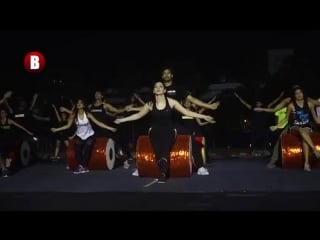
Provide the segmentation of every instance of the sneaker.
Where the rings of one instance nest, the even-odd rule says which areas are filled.
[[[123,167],[126,169],[129,169],[130,165],[128,162],[128,161],[127,159],[124,163]]]
[[[83,173],[83,168],[80,164],[77,169],[72,173],[76,174],[80,174]]]
[[[320,151],[319,150],[315,150],[314,153],[317,159],[319,159],[320,157]]]
[[[202,167],[198,169],[197,174],[200,175],[209,175],[209,173],[207,169],[203,167]]]
[[[81,173],[88,173],[89,171],[90,170],[86,167],[83,167],[81,171]]]
[[[132,176],[139,176],[138,169],[136,169],[132,174]]]
[[[165,174],[162,174],[158,180],[158,183],[166,183],[167,178]]]
[[[3,169],[2,172],[2,177],[6,178],[10,176],[9,175],[8,169]]]

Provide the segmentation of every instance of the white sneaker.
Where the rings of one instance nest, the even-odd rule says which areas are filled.
[[[123,166],[125,169],[129,169],[130,165],[128,162],[129,161],[125,161]]]
[[[132,176],[139,176],[138,169],[136,169],[132,174]]]
[[[203,167],[202,167],[198,169],[197,174],[200,175],[209,175],[209,173],[207,169]]]

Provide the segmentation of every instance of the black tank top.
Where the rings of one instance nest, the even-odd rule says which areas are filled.
[[[8,119],[7,119],[4,124],[0,121],[0,139],[3,140],[3,139],[7,141],[7,140],[12,138],[13,132],[10,130],[12,130],[12,126],[8,123]]]
[[[155,100],[151,103],[153,103],[153,105],[151,113],[151,127],[154,128],[164,127],[173,128],[173,111],[170,106],[168,101],[167,97],[165,97],[166,105],[164,109],[160,110],[157,109]]]
[[[310,113],[307,101],[304,101],[303,107],[301,109],[301,107],[297,105],[296,101],[293,102],[295,110],[292,112],[291,125],[294,126],[304,126],[310,124]]]
[[[92,104],[89,109],[90,113],[92,113],[92,114],[96,119],[100,121],[104,121],[106,117],[106,114],[104,109],[103,104],[101,104],[97,106],[96,106],[93,104]]]

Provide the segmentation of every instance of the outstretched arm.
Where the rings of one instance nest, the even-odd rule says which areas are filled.
[[[73,115],[69,117],[67,124],[61,127],[57,128],[51,128],[51,131],[54,132],[62,131],[70,128],[71,127],[75,117],[74,115]]]
[[[34,134],[21,125],[10,119],[8,119],[8,123],[11,124],[24,131],[28,134],[32,136]]]
[[[110,104],[108,103],[103,103],[103,106],[106,112],[118,113],[122,113],[126,111],[126,109],[124,108],[120,109],[116,108]]]
[[[312,103],[314,102],[308,101],[308,106],[314,120],[317,124],[320,124],[320,117],[317,117],[315,110],[315,105]]]
[[[212,122],[204,121],[200,120],[202,119],[197,118],[195,119],[197,123],[199,126],[203,126],[208,124],[212,124],[216,122],[215,121],[214,119]]]
[[[117,125],[118,124],[125,122],[134,121],[140,119],[146,115],[147,114],[148,114],[151,109],[151,104],[146,104],[142,107],[144,108],[141,108],[139,112],[131,115],[127,117],[119,119],[117,119],[114,121]]]
[[[213,103],[209,104],[202,101],[190,95],[188,95],[186,99],[192,103],[200,107],[206,108],[207,109],[216,110],[218,108],[219,104],[215,103]]]
[[[320,101],[315,99],[309,98],[308,97],[308,101],[309,101],[313,104],[315,104],[313,105],[317,107],[320,106]]]
[[[171,107],[176,109],[178,111],[184,115],[196,118],[200,118],[205,120],[209,122],[213,122],[213,118],[210,116],[201,114],[194,112],[191,111],[185,108],[177,101],[173,99],[169,98],[168,99],[169,103]]]
[[[252,106],[245,101],[235,92],[234,91],[234,96],[247,108],[250,110],[252,109]]]
[[[208,103],[209,104],[211,104],[215,101],[216,97],[215,95]],[[206,109],[207,108],[201,108],[198,112],[202,114]],[[218,102],[215,103],[219,105],[220,105],[220,104],[219,100]]]
[[[284,92],[281,92],[279,96],[267,105],[268,108],[270,108],[274,105],[281,99],[284,94]]]
[[[276,112],[285,107],[288,106],[291,101],[291,98],[286,98],[284,99],[277,105],[273,108],[254,108],[254,111],[262,111],[272,113]]]
[[[90,119],[97,125],[102,128],[109,130],[113,132],[116,132],[116,128],[114,128],[103,123],[99,121],[90,113],[87,114],[87,115],[89,119]]]

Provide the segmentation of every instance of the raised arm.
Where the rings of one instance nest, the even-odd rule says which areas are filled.
[[[117,119],[114,121],[117,125],[118,124],[125,122],[134,121],[140,119],[149,113],[151,109],[152,105],[147,103],[147,104],[144,105],[143,108],[141,108],[139,112],[136,113],[124,118]]]
[[[196,118],[200,118],[205,120],[209,122],[213,122],[213,118],[210,116],[201,114],[194,112],[191,111],[185,108],[177,101],[173,99],[169,98],[168,99],[169,103],[171,107],[176,109],[178,111],[184,115]]]
[[[270,129],[271,131],[275,131],[276,130],[284,124],[289,121],[289,118],[293,110],[293,105],[291,102],[288,106],[286,114],[286,117],[280,121],[277,125],[271,126]]]
[[[267,105],[268,108],[270,108],[276,104],[282,97],[284,94],[284,92],[282,91],[279,96]]]
[[[28,134],[32,136],[33,136],[33,133],[31,132],[27,129],[21,125],[14,121],[10,119],[8,119],[8,123],[15,126],[16,127],[24,131]]]
[[[72,114],[73,112],[73,110],[68,109],[65,107],[61,107],[58,109],[62,112],[65,112],[69,114]]]
[[[33,98],[29,108],[30,111],[34,108],[36,101],[38,97],[38,95],[36,92],[33,96]]]
[[[0,104],[4,103],[4,102],[6,99],[11,97],[13,92],[12,91],[8,91],[2,96],[4,97],[0,100]]]
[[[91,113],[87,113],[88,118],[92,120],[95,124],[102,128],[109,130],[113,132],[116,132],[116,128],[114,128],[103,123],[97,120]]]
[[[135,99],[136,99],[143,105],[145,105],[145,103],[135,92],[133,95]]]
[[[202,101],[190,95],[188,95],[186,99],[192,103],[200,107],[208,109],[215,110],[218,108],[219,104],[215,103],[213,103],[209,104]]]
[[[250,110],[252,109],[252,106],[245,101],[235,92],[234,91],[234,96],[247,108]]]
[[[5,104],[7,108],[9,113],[12,115],[13,114],[13,110],[10,105],[8,101],[7,102],[7,98],[4,99],[4,104]]]
[[[53,104],[52,103],[53,110],[54,108],[55,114],[56,116],[58,121],[61,122],[61,118],[59,113],[55,105]]]

